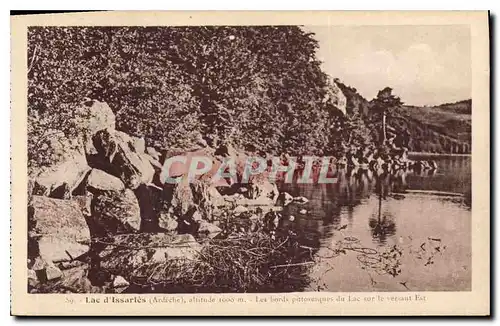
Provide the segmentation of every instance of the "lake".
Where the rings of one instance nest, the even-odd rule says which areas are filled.
[[[471,287],[471,211],[462,198],[449,193],[470,194],[471,172],[471,158],[466,156],[424,156],[437,162],[438,170],[432,173],[401,172],[377,183],[376,178],[361,171],[340,170],[336,172],[338,179],[337,184],[286,184],[281,188],[294,196],[304,196],[310,200],[305,205],[291,204],[286,206],[283,213],[286,217],[292,215],[296,218],[286,222],[284,227],[299,235],[302,246],[310,251],[312,265],[306,276],[309,284],[305,291],[469,291]]]

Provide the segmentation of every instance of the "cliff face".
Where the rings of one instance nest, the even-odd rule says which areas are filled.
[[[411,151],[443,153],[471,153],[471,123],[472,99],[452,103],[425,107],[407,105],[391,110],[388,114],[388,130],[398,135],[408,132],[410,140],[409,145]],[[336,83],[347,99],[346,108],[347,114],[351,116],[359,113],[370,127],[373,135],[378,136],[379,121],[371,109],[372,103],[359,94],[356,89],[336,80]]]

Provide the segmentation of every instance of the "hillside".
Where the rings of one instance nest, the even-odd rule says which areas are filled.
[[[472,102],[470,99],[452,103],[446,103],[441,105],[424,107],[418,106],[404,105],[389,112],[388,119],[389,130],[394,130],[397,134],[401,134],[405,130],[409,132],[410,136],[410,150],[414,151],[442,153],[470,153],[471,137],[471,112]],[[363,119],[372,127],[372,134],[377,135],[379,128],[379,124],[378,120],[371,111],[371,102],[360,95],[355,88],[346,85],[337,80],[336,81],[339,87],[343,92],[347,100],[346,109],[349,115],[353,115],[359,113],[363,115]]]

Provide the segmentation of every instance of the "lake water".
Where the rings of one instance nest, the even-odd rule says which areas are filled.
[[[377,185],[375,178],[358,171],[337,171],[338,184],[318,185],[288,184],[282,189],[295,196],[305,196],[310,201],[303,205],[289,204],[284,211],[285,216],[292,215],[296,218],[285,226],[298,234],[302,245],[310,250],[312,265],[308,272],[309,285],[306,291],[464,291],[471,290],[471,211],[461,197],[436,195],[430,191],[466,194],[470,192],[471,168],[470,157],[451,157],[437,156],[431,158],[437,161],[438,169],[435,173],[400,173],[386,182],[382,181]],[[413,191],[402,194],[396,193],[406,189]],[[419,194],[418,190],[427,190]]]

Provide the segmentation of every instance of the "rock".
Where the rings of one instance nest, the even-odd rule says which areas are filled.
[[[32,269],[28,269],[27,276],[27,278],[33,280],[37,280],[37,276],[35,271]]]
[[[232,203],[234,204],[238,202],[243,201],[246,199],[242,194],[235,194],[231,195],[223,195],[223,200],[228,203]]]
[[[259,216],[255,215],[257,214],[253,214],[249,216],[248,219],[252,221],[256,221],[259,220]]]
[[[37,275],[35,271],[31,269],[28,269],[27,277],[28,285],[32,287],[36,287],[38,284],[39,283]]]
[[[193,180],[190,185],[192,191],[194,204],[198,207],[202,214],[204,219],[210,220],[212,216],[212,213],[215,208],[223,206],[225,202],[222,196],[212,183],[206,180]]]
[[[192,214],[191,219],[192,220],[196,222],[202,221],[203,219],[203,217],[201,213],[197,210]]]
[[[219,162],[213,157],[213,149],[207,148],[198,150],[192,151],[169,151],[164,153],[165,159],[170,159],[174,157],[181,157],[184,161],[179,161],[175,160],[170,163],[169,169],[166,169],[161,173],[160,178],[161,183],[164,183],[167,177],[175,178],[178,177],[182,177],[187,178],[189,172],[189,168],[193,159],[201,157],[207,158],[211,158],[212,162],[212,167],[210,171],[203,175],[211,178],[216,172],[219,166]],[[196,179],[198,179],[202,176],[197,176]]]
[[[218,207],[223,207],[226,203],[223,196],[217,191],[213,185],[203,180],[194,180],[190,183],[187,178],[183,178],[181,182],[177,184],[164,184],[163,200],[168,208],[172,208],[175,215],[179,217],[184,217],[188,215],[194,214],[193,219],[198,220],[203,219],[208,220],[212,220],[214,210]]]
[[[146,145],[144,137],[131,137],[132,139],[132,146],[135,152],[138,153],[143,154],[141,153],[146,153]]]
[[[283,192],[279,195],[278,200],[278,205],[282,206],[286,206],[292,202],[293,201],[293,197],[289,194],[287,192]]]
[[[124,183],[127,188],[136,189],[141,183],[146,184],[151,183],[156,172],[150,162],[149,156],[142,151],[138,152],[136,150],[142,150],[142,145],[138,145],[138,140],[120,131],[112,131],[105,129],[97,132],[92,138],[93,143],[98,153],[91,158],[92,165],[118,177]]]
[[[152,264],[165,263],[172,260],[179,261],[189,261],[196,260],[201,249],[201,245],[197,243],[193,236],[188,234],[176,235],[160,233],[156,234],[143,233],[139,234],[116,235],[111,241],[114,245],[109,245],[100,252],[101,262],[101,268],[106,270],[114,274],[120,274],[131,275],[132,272],[137,272],[140,267]],[[115,249],[119,247],[119,252]]]
[[[178,227],[178,223],[176,219],[170,214],[167,212],[162,212],[160,214],[158,223],[160,228],[170,231],[176,230]]]
[[[163,184],[160,180],[159,178],[163,168],[163,166],[159,161],[159,160],[153,157],[148,154],[143,154],[142,157],[143,157],[149,161],[149,162],[155,170],[155,176],[154,178],[158,177],[158,184]]]
[[[95,189],[102,190],[117,191],[121,191],[125,189],[125,185],[120,179],[101,170],[97,169],[92,169],[88,177],[87,182],[87,186]]]
[[[75,121],[78,126],[89,135],[94,135],[97,131],[105,129],[111,130],[115,130],[116,119],[115,115],[107,103],[103,102],[100,102],[96,100],[89,99],[82,102],[80,106],[75,109],[76,121]]]
[[[304,215],[308,213],[309,212],[305,209],[301,209],[299,212],[299,213]]]
[[[40,147],[47,152],[47,159],[49,162],[47,166],[31,169],[30,174],[34,176],[33,194],[48,196],[55,198],[70,198],[73,191],[81,182],[87,174],[90,169],[85,154],[83,142],[79,138],[71,139],[66,138],[62,133],[55,131],[47,131],[48,136]]]
[[[173,209],[173,213],[178,216],[185,216],[189,210],[196,207],[194,200],[193,193],[190,185],[188,179],[183,179],[180,183],[176,184],[164,184],[163,199],[167,205]]]
[[[330,87],[327,88],[327,94],[323,102],[329,102],[334,105],[337,109],[345,115],[347,114],[347,101],[346,97],[342,91],[337,84],[337,80],[331,80],[328,84]]]
[[[248,212],[248,208],[245,207],[240,205],[235,208],[234,207],[233,214],[235,214],[237,215],[243,213]]]
[[[129,188],[119,192],[111,191],[100,191],[95,194],[92,200],[92,220],[93,228],[92,233],[97,236],[112,235],[123,233],[129,233],[139,230],[141,225],[141,220],[140,209],[137,198]]]
[[[267,201],[269,205],[275,204],[279,196],[279,191],[276,184],[270,182],[266,176],[261,176],[260,178],[254,179],[250,186],[251,186],[249,192],[254,199],[258,199],[262,202]]]
[[[89,245],[79,243],[74,241],[59,237],[47,236],[43,236],[38,240],[38,244],[39,254],[45,261],[60,262],[72,260],[88,252],[89,248]]]
[[[63,275],[63,274],[59,268],[53,264],[51,263],[49,263],[46,268],[45,271],[47,280],[49,281],[61,278]]]
[[[105,288],[93,285],[89,277],[88,265],[81,265],[76,267],[68,269],[63,271],[63,277],[56,284],[75,293],[101,293],[105,291]]]
[[[66,200],[56,199],[40,196],[33,196],[31,202],[28,227],[29,238],[28,245],[28,253],[29,257],[35,257],[40,255],[48,261],[70,260],[67,252],[76,256],[88,250],[88,246],[82,243],[90,243],[91,234],[90,230],[77,202],[73,200]]]
[[[36,272],[43,270],[46,268],[46,264],[48,264],[40,257],[36,257],[33,264],[31,268]]]
[[[121,276],[119,275],[117,275],[114,279],[112,284],[113,288],[127,287],[131,284]]]
[[[146,149],[146,153],[150,155],[153,158],[158,161],[160,161],[161,155],[154,147],[147,147]]]
[[[304,204],[309,202],[309,201],[306,197],[300,196],[293,198],[293,201],[300,204]]]
[[[59,267],[61,270],[65,270],[80,266],[84,264],[82,261],[78,260],[74,260],[74,261],[65,262],[61,262],[59,265]]]
[[[202,221],[198,230],[198,233],[203,234],[207,234],[209,238],[213,238],[223,231],[217,226],[211,223],[204,221]]]
[[[64,238],[65,239],[71,239],[75,241],[90,241],[90,230],[77,202],[73,200],[65,200],[49,198],[41,196],[33,196],[31,203],[33,210],[33,216],[30,217],[31,221],[30,230],[38,236],[44,236],[44,235]]]

